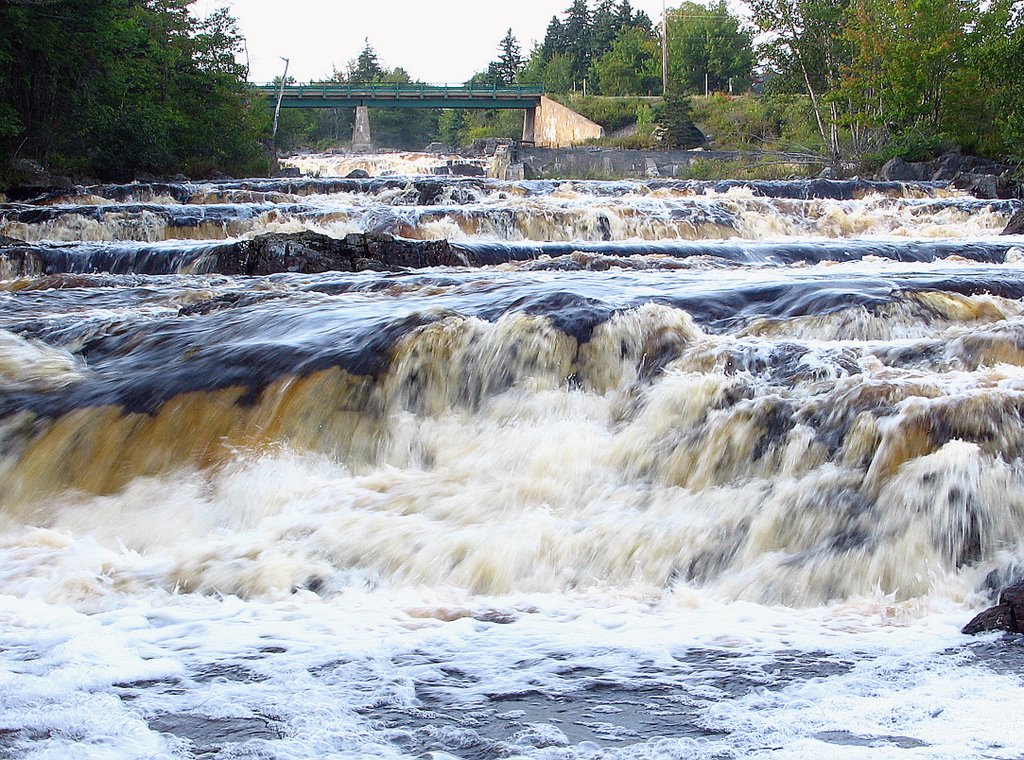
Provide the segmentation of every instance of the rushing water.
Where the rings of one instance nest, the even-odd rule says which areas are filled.
[[[0,758],[644,757],[842,757],[1021,758],[1024,648],[1014,637],[965,638],[958,629],[1024,566],[1024,239],[997,235],[1019,202],[975,200],[941,186],[826,182],[521,182],[425,177],[326,178],[105,186],[0,207],[0,233],[29,241],[42,269],[29,277],[0,252]],[[209,251],[235,238],[306,230],[449,240],[472,267],[236,277],[211,271]]]

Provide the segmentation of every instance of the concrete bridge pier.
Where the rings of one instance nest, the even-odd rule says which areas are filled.
[[[357,152],[364,152],[372,150],[372,143],[368,111],[368,107],[360,105],[356,107],[351,149]]]
[[[524,125],[522,143],[529,145],[535,145],[539,147],[563,147],[581,143],[604,136],[604,130],[600,125],[549,98],[542,96],[538,105],[525,111]]]

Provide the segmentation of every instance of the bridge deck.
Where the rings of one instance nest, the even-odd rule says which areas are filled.
[[[341,108],[361,106],[395,108],[515,109],[529,109],[538,107],[545,88],[539,85],[490,86],[485,85],[445,86],[418,84],[354,84],[318,84],[285,87],[281,104],[282,108]],[[278,85],[254,85],[256,90],[275,100],[279,90]]]

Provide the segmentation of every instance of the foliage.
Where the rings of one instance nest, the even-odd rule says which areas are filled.
[[[669,11],[668,32],[669,79],[674,87],[693,93],[705,93],[705,86],[712,91],[727,91],[731,86],[736,90],[746,90],[750,80],[754,59],[750,35],[742,29],[740,19],[730,13],[725,0],[720,0],[715,4],[706,6],[691,2],[684,2],[676,8]]]
[[[593,11],[585,0],[574,0],[566,10],[564,21],[557,16],[550,20],[543,42],[533,50],[519,81],[544,84],[549,93],[565,93],[582,90],[586,80],[588,92],[607,94],[628,94],[650,90],[651,45],[656,46],[650,19],[644,12],[634,11],[628,0],[597,0]],[[620,43],[618,51],[610,59],[606,58],[626,31],[634,32],[629,39]],[[629,69],[640,66],[632,75]]]
[[[621,30],[612,42],[610,50],[594,63],[594,67],[601,92],[620,94],[652,94],[661,90],[661,79],[660,54],[657,42],[641,29],[636,27],[629,27]]]
[[[241,173],[257,171],[265,164],[258,138],[269,122],[263,98],[251,98],[245,89],[245,71],[234,58],[243,43],[233,18],[222,10],[201,21],[189,15],[186,0],[64,0],[56,13],[53,5],[0,3],[0,136],[0,161],[15,154],[34,157],[53,167],[79,171],[102,177],[125,178],[139,171],[165,174],[183,170],[199,174],[217,169]]]
[[[654,119],[658,126],[659,135],[664,146],[673,149],[688,149],[703,146],[706,142],[705,137],[695,125],[689,98],[684,95],[676,93],[670,93],[665,97],[663,103],[655,110]]]
[[[824,153],[824,146],[817,131],[809,101],[806,96],[778,95],[759,97],[749,94],[730,96],[719,93],[708,97],[694,97],[690,99],[694,120],[717,149],[748,151],[770,149],[793,152]]]
[[[896,155],[911,160],[927,159],[952,148],[994,157],[1020,155],[1024,126],[1024,7],[1019,0],[996,0],[982,4],[974,0],[748,0],[754,22],[766,41],[761,51],[771,74],[765,92],[803,94],[809,99],[820,137],[834,161],[852,158],[873,163]]]
[[[499,57],[489,65],[488,72],[490,81],[502,85],[510,85],[514,83],[525,65],[525,61],[521,54],[521,49],[510,27],[499,45]]]

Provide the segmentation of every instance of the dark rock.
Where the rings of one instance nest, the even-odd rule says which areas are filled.
[[[1001,234],[1006,235],[1024,235],[1024,206],[1022,206],[1010,219],[1006,227]]]
[[[879,179],[883,181],[923,181],[929,178],[926,173],[927,165],[909,163],[902,158],[896,157],[888,161],[879,172]]]
[[[959,173],[953,179],[952,184],[959,189],[965,190],[980,199],[999,199],[999,190],[997,177],[989,174]]]
[[[451,163],[448,167],[450,173],[455,176],[472,177],[481,177],[486,175],[486,170],[482,167],[476,165],[463,163]]]
[[[302,178],[302,173],[300,169],[296,167],[284,167],[273,173],[272,178]]]
[[[288,272],[310,274],[331,271],[387,271],[438,266],[459,266],[466,261],[443,240],[433,241],[408,240],[377,233],[349,234],[343,240],[312,232],[290,234],[269,234],[219,247],[206,256],[202,266],[203,271],[232,275],[260,276]]]
[[[1005,588],[1000,595],[998,604],[982,612],[969,622],[961,631],[966,634],[975,634],[984,632],[1000,630],[1015,633],[1024,633],[1024,581]]]
[[[49,186],[53,184],[50,177],[49,173],[42,165],[35,161],[30,159],[16,159],[11,164],[11,172],[17,184],[33,187]]]
[[[8,247],[24,245],[25,241],[16,238],[0,235],[0,247]]]
[[[440,142],[431,142],[424,150],[425,153],[441,154],[451,153],[452,151],[450,146]]]
[[[345,176],[346,179],[366,179],[370,177],[369,173],[365,170],[361,169],[355,169]]]
[[[972,156],[965,156],[958,153],[948,153],[939,158],[935,163],[931,179],[935,181],[952,181],[960,174],[980,174],[999,175],[1007,168],[989,159]]]

